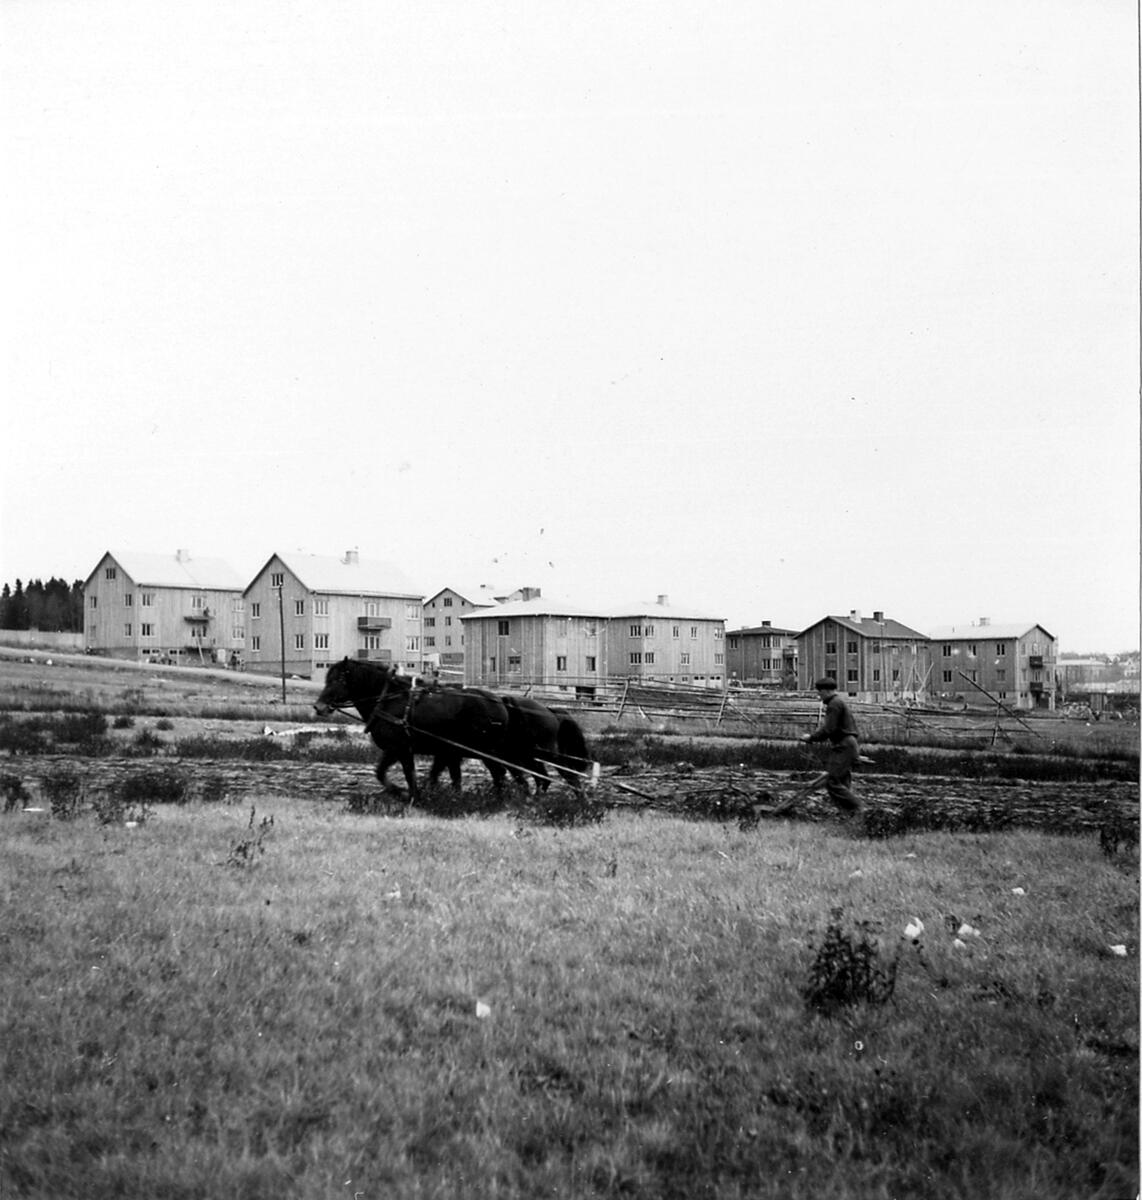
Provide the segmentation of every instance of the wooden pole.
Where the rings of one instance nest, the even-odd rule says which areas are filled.
[[[279,625],[281,645],[281,683],[282,705],[286,705],[286,650],[284,616],[284,584],[278,588]]]

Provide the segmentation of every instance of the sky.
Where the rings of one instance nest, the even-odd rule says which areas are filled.
[[[87,577],[107,549],[222,557],[248,578],[275,552],[358,553],[395,563],[429,594],[447,585],[528,586],[598,604],[667,596],[730,624],[805,628],[826,614],[878,610],[918,630],[979,620],[1044,624],[1064,650],[1123,650],[1139,646],[1139,90],[1137,6],[1125,0],[865,0],[578,3],[208,0],[9,0],[0,7],[0,293],[4,306],[0,581]]]

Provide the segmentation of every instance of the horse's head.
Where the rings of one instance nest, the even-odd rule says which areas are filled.
[[[333,664],[327,670],[324,687],[314,703],[315,710],[319,716],[327,716],[336,710],[351,706],[354,702],[354,689],[352,683],[352,675],[353,665],[347,657],[341,661]]]

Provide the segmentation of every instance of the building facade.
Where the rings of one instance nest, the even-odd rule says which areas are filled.
[[[236,571],[220,558],[194,558],[184,549],[170,555],[107,551],[84,583],[84,645],[88,652],[124,659],[191,665],[226,663],[244,652],[246,631],[242,581]]]
[[[760,626],[739,628],[727,631],[725,636],[727,677],[732,684],[792,689],[797,687],[797,672],[798,652],[797,631],[772,626],[771,621],[763,621]]]
[[[856,609],[846,616],[828,615],[798,634],[798,686],[800,690],[811,690],[817,678],[830,677],[837,681],[838,690],[859,701],[878,702],[911,700],[922,701],[927,695],[931,668],[928,637],[878,611],[866,618]]]
[[[1054,710],[1056,698],[1056,639],[1040,625],[1023,623],[994,624],[986,617],[975,624],[940,627],[929,632],[932,664],[932,692],[944,699],[962,699],[974,703],[986,703],[989,696],[1014,708]]]
[[[460,618],[476,609],[492,607],[498,601],[485,587],[462,589],[446,587],[424,600],[422,617],[424,662],[426,669],[436,668],[442,676],[460,681],[464,679],[465,645],[465,633]]]
[[[247,622],[246,667],[250,671],[318,678],[330,664],[345,657],[393,665],[410,674],[422,671],[422,594],[398,568],[387,562],[360,559],[357,551],[349,551],[342,557],[299,554],[273,554],[244,591]]]
[[[725,651],[724,620],[669,605],[665,595],[652,604],[623,605],[608,612],[542,596],[539,589],[524,588],[519,599],[469,612],[462,617],[465,639],[465,684],[483,686],[540,686],[591,695],[609,679],[655,680],[718,688],[725,686]]]

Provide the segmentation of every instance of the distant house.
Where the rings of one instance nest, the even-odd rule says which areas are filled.
[[[433,594],[423,603],[423,658],[426,667],[437,667],[445,676],[456,676],[458,681],[462,680],[465,657],[464,632],[459,618],[475,609],[491,607],[497,603],[497,599],[486,586],[458,588],[447,587]]]
[[[1054,710],[1055,703],[1056,638],[1040,625],[1025,623],[994,624],[986,617],[975,624],[939,627],[930,631],[932,666],[932,692],[945,698],[963,694],[964,698],[987,703],[982,690],[1015,708]]]
[[[412,674],[422,670],[422,593],[398,568],[387,562],[361,559],[354,549],[341,557],[300,554],[273,554],[244,590],[247,616],[247,668],[254,672],[279,673],[284,667],[285,673],[317,678],[333,662],[347,657],[395,665]]]
[[[826,616],[798,634],[798,688],[809,691],[817,678],[830,677],[837,681],[838,690],[858,700],[873,702],[904,698],[921,699],[926,695],[930,666],[927,636],[877,611],[870,617],[863,617],[859,610],[853,610],[846,616],[834,615]]]
[[[218,558],[194,558],[184,549],[171,554],[107,551],[84,583],[84,640],[87,651],[117,658],[190,664],[225,662],[232,654],[244,651],[245,623],[241,578],[229,564]]]
[[[773,626],[767,619],[758,626],[727,630],[725,636],[727,677],[733,683],[793,688],[797,686],[797,660],[798,656],[797,631]]]
[[[489,608],[478,608],[462,616],[465,639],[465,684],[487,686],[505,685],[554,687],[589,695],[610,678],[631,678],[722,687],[725,681],[724,621],[684,607],[671,606],[664,594],[653,603],[639,602],[604,609],[541,595],[539,588],[523,588],[516,598]]]

